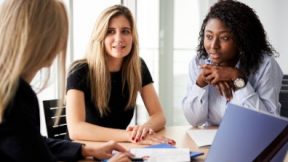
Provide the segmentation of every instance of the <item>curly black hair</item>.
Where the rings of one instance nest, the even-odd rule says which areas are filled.
[[[204,47],[204,31],[208,21],[214,18],[221,20],[231,31],[234,37],[233,38],[237,45],[239,53],[240,65],[240,70],[247,76],[252,73],[256,72],[260,65],[262,61],[265,54],[272,56],[277,56],[278,54],[269,42],[266,37],[266,33],[258,17],[253,9],[242,3],[232,0],[220,0],[211,7],[209,12],[203,21],[201,29],[199,35],[199,44],[197,48],[197,53],[198,57],[203,57],[207,59],[208,55]]]

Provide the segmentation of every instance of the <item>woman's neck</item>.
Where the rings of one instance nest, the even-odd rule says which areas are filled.
[[[117,72],[121,70],[123,59],[108,58],[108,67],[110,72]]]

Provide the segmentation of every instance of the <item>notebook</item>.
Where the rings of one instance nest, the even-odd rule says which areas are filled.
[[[207,156],[206,162],[213,162],[217,161],[226,162],[234,161],[232,162],[255,161],[273,161],[278,162],[283,160],[287,152],[288,146],[287,132],[288,130],[288,120],[284,118],[278,117],[273,116],[266,113],[258,112],[244,107],[238,106],[232,104],[228,104],[228,106],[222,121],[219,127],[214,140],[210,149]],[[271,154],[274,152],[276,154]]]
[[[162,143],[164,144],[159,144],[151,145],[144,148],[168,148],[166,149],[172,148],[176,148],[176,147],[172,145],[166,144]],[[201,152],[190,151],[190,157],[191,159],[195,158],[204,154],[205,153]]]

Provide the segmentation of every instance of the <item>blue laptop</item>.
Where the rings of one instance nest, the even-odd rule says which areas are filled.
[[[276,117],[268,114],[255,111],[244,107],[238,106],[229,103],[226,112],[217,132],[211,147],[209,150],[207,157],[206,162],[257,162],[263,161],[282,162],[287,152],[288,148],[288,122],[287,118]]]

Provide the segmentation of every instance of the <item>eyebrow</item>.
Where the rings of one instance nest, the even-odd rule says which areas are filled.
[[[227,30],[222,31],[218,32],[221,34],[225,33],[232,34],[231,31]],[[204,32],[212,33],[214,32],[210,30],[205,30]]]
[[[127,29],[131,30],[131,28],[129,27],[123,27],[120,29]],[[117,29],[114,27],[108,27],[108,29]]]

